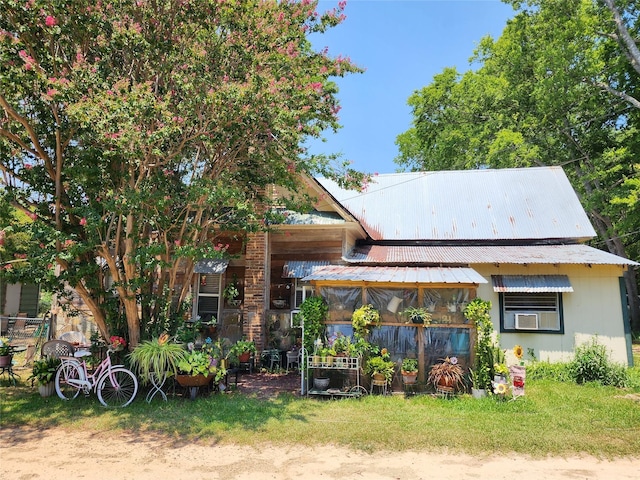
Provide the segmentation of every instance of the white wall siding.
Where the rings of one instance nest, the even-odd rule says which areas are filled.
[[[622,274],[622,269],[617,266],[562,265],[558,266],[512,266],[474,265],[475,269],[487,279],[496,274],[511,275],[567,275],[575,292],[562,294],[564,318],[564,334],[534,333],[501,333],[501,343],[503,349],[511,350],[517,343],[524,348],[525,353],[532,348],[537,359],[554,362],[572,360],[575,346],[590,340],[593,336],[597,336],[598,342],[606,346],[613,361],[627,365],[627,350],[620,299],[619,278]],[[490,283],[478,286],[478,297],[492,302],[492,318],[496,331],[500,331],[499,294],[493,291],[493,287]]]

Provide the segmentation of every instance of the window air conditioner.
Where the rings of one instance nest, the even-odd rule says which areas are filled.
[[[538,314],[515,314],[515,328],[525,330],[538,330]]]

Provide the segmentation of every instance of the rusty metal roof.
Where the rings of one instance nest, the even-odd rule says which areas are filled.
[[[288,261],[283,268],[282,278],[302,278],[310,275],[320,268],[331,264],[329,261]]]
[[[538,293],[543,292],[574,292],[567,275],[492,275],[493,291],[498,292]]]
[[[480,284],[488,281],[472,268],[452,267],[418,267],[344,266],[332,265],[317,269],[314,273],[303,278],[304,281],[334,281],[403,283],[421,283]]]
[[[640,265],[636,262],[584,245],[542,245],[520,246],[389,246],[369,245],[355,248],[344,260],[352,264],[388,264],[413,265],[417,264],[454,265],[482,264],[486,263],[495,264],[582,264],[605,265]]]
[[[497,169],[399,173],[374,176],[365,191],[359,192],[341,189],[333,180],[317,179],[320,184],[359,221],[373,240],[503,240],[570,239],[583,241],[597,235],[592,226],[562,168],[558,167],[537,167],[531,168]]]

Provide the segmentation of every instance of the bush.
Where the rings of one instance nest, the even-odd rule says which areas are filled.
[[[618,387],[626,387],[629,383],[629,377],[626,368],[610,361],[605,346],[598,344],[595,338],[589,342],[576,347],[574,360],[568,365],[572,376],[576,383],[580,384],[588,382],[596,382],[604,385],[608,385]]]
[[[552,363],[544,361],[539,361],[527,365],[526,370],[527,380],[552,380],[562,382],[573,382],[574,379],[568,363]]]

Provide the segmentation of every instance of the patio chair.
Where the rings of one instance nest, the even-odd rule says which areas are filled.
[[[76,349],[72,344],[66,341],[57,339],[58,340],[51,340],[43,344],[41,351],[41,355],[44,357],[52,357],[56,358],[67,357],[73,357]]]
[[[77,331],[70,331],[64,333],[59,336],[59,340],[63,340],[68,342],[72,344],[76,343],[81,344],[87,344],[88,342],[85,336],[81,332]]]
[[[291,351],[287,351],[289,352],[286,352],[287,360],[286,370],[289,371],[290,368],[298,368],[300,367],[301,357],[301,351],[295,352]]]

